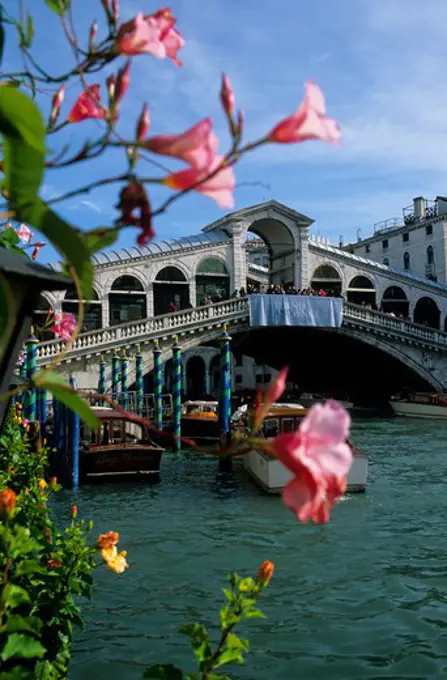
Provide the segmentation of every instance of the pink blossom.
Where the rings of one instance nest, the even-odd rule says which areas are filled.
[[[215,156],[218,143],[217,137],[213,132],[211,118],[206,118],[184,132],[176,135],[161,135],[148,138],[143,146],[154,153],[174,157],[185,161],[195,168],[201,168],[209,166],[212,162]]]
[[[235,179],[232,167],[227,165],[218,170],[223,160],[223,156],[215,155],[213,160],[209,166],[200,168],[192,167],[172,174],[164,179],[164,184],[173,189],[181,191],[192,189],[214,200],[221,208],[234,208],[234,202],[233,192],[235,187]],[[211,178],[205,179],[214,172],[216,172]]]
[[[21,242],[25,244],[28,244],[31,240],[33,236],[33,232],[25,225],[21,224],[19,228],[16,231],[16,233]]]
[[[68,118],[68,122],[79,122],[88,119],[105,119],[105,110],[100,104],[100,84],[95,84],[88,87],[78,98],[70,112]]]
[[[133,19],[120,27],[117,38],[116,48],[119,53],[131,56],[148,53],[159,59],[169,57],[178,67],[182,64],[177,57],[177,52],[185,45],[184,40],[180,34],[174,27],[176,21],[169,8],[158,10],[155,14],[143,16],[141,12]]]
[[[25,418],[23,418],[21,423],[22,427],[26,428],[29,424],[29,419]]]
[[[130,71],[131,63],[129,59],[123,68],[119,70],[116,80],[116,88],[114,93],[117,102],[120,102],[124,97],[129,87],[130,81]]]
[[[312,407],[296,432],[277,436],[270,444],[270,450],[294,475],[293,479],[286,484],[283,494],[284,503],[296,513],[299,519],[304,523],[309,519],[316,522],[327,522],[329,518],[329,510],[333,507],[335,500],[346,490],[347,478],[352,462],[352,451],[347,442],[350,424],[350,416],[337,402],[328,401],[324,404],[318,404]]]
[[[136,137],[137,141],[142,142],[146,136],[149,129],[150,120],[149,119],[149,110],[146,102],[144,105],[137,123],[136,133]]]
[[[77,321],[73,314],[64,312],[62,313],[57,313],[54,315],[53,324],[51,330],[55,335],[60,337],[63,341],[70,341],[76,329],[77,325]]]
[[[289,370],[289,366],[284,366],[276,377],[272,379],[266,391],[264,401],[270,405],[277,401],[284,392],[286,387],[286,383],[287,377]]]
[[[336,121],[325,116],[326,109],[324,96],[321,90],[315,83],[308,81],[305,85],[305,99],[295,112],[295,113],[279,122],[268,135],[267,139],[273,142],[282,143],[286,143],[301,142],[312,139],[317,139],[328,142],[336,142],[340,139],[341,135],[340,127]]]
[[[220,94],[221,103],[226,114],[231,117],[234,112],[235,106],[235,96],[230,82],[226,74],[222,74],[222,82]]]
[[[20,350],[19,355],[18,353],[17,364],[18,366],[22,366],[24,364],[25,358],[25,352],[24,350]]]
[[[47,244],[44,242],[39,242],[34,244],[33,243],[34,247],[32,255],[32,260],[37,260],[38,255],[41,248],[46,246]]]

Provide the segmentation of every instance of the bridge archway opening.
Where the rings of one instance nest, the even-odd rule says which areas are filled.
[[[131,275],[124,275],[119,277],[113,282],[109,296],[109,322],[111,326],[127,322],[136,321],[147,317],[147,300],[143,285],[139,279]]]
[[[350,282],[347,289],[347,301],[359,305],[370,307],[373,309],[377,309],[376,300],[376,291],[373,282],[368,277],[361,275],[354,277]]]
[[[206,304],[211,301],[216,302],[223,300],[228,299],[230,295],[230,275],[226,264],[221,259],[213,257],[209,257],[202,260],[197,267],[195,279],[196,285],[196,305],[199,306]]]
[[[268,257],[268,284],[291,285],[295,285],[295,271],[296,249],[294,237],[292,233],[286,225],[279,220],[271,218],[265,218],[253,221],[247,232],[253,234],[264,242]]]
[[[381,311],[385,313],[392,314],[399,317],[408,318],[409,314],[409,302],[405,291],[399,286],[390,286],[384,291],[382,299]]]
[[[102,326],[102,306],[97,293],[94,289],[90,300],[83,299],[84,309],[83,327],[79,330],[82,332],[90,331],[100,329]],[[77,318],[78,314],[79,304],[78,294],[75,286],[71,286],[66,292],[62,304],[62,311],[73,314]]]
[[[158,272],[153,284],[154,306],[154,313],[156,316],[168,313],[174,310],[174,305],[178,311],[184,309],[190,306],[189,291],[189,285],[185,275],[178,267],[172,266],[167,266]]]
[[[48,313],[52,308],[52,306],[48,300],[42,293],[39,297],[37,308],[34,310],[32,318],[32,324],[36,330],[44,326]],[[40,331],[39,336],[41,340],[54,340],[54,334],[50,331]]]
[[[213,396],[217,396],[219,394],[220,382],[220,355],[216,354],[211,360],[209,369],[211,393]]]
[[[322,289],[327,295],[336,296],[341,296],[342,288],[342,283],[340,275],[333,265],[323,264],[318,267],[314,270],[311,280],[311,288],[318,293]]]
[[[187,361],[186,370],[186,391],[189,399],[198,399],[204,395],[206,390],[206,382],[205,378],[206,374],[206,367],[204,359],[199,356],[193,356]]]
[[[246,291],[256,290],[269,284],[270,262],[270,251],[266,241],[253,232],[247,231],[246,236],[246,241],[245,245],[247,262],[247,280]]]
[[[435,329],[440,329],[440,311],[435,301],[431,297],[424,296],[417,301],[414,311],[414,322]]]

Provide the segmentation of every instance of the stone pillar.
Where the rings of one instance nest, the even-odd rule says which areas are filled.
[[[247,264],[245,246],[246,231],[247,231],[245,224],[240,221],[235,221],[230,227],[232,234],[233,262],[231,286],[231,294],[234,290],[238,290],[242,287],[246,289],[247,285]]]
[[[148,288],[146,292],[146,296],[147,316],[148,318],[152,318],[154,315],[154,288],[152,283],[148,283]]]
[[[196,282],[195,275],[194,275],[188,280],[189,286],[189,295],[190,305],[193,307],[199,306],[197,305],[196,294]]]
[[[299,289],[310,286],[310,278],[311,274],[309,270],[308,232],[308,228],[301,225],[296,225],[299,227],[300,241],[298,245],[297,251],[295,254],[295,286]]]
[[[109,316],[109,299],[108,294],[101,296],[101,310],[102,328],[106,328],[110,325]]]

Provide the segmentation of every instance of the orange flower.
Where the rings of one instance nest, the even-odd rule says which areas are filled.
[[[17,498],[16,494],[13,490],[9,489],[4,489],[0,494],[0,512],[4,513],[8,515],[12,512],[15,507]]]
[[[117,551],[116,546],[105,549],[101,552],[103,559],[108,568],[117,573],[123,573],[129,566],[126,560],[127,552],[123,551],[118,554]]]
[[[75,506],[74,504],[71,509],[71,515],[73,519],[76,519],[78,513],[76,504]]]
[[[45,489],[47,486],[47,482],[42,478],[41,478],[38,483],[38,485],[41,490],[45,490]]]
[[[117,545],[119,541],[119,534],[116,532],[110,531],[105,534],[101,534],[98,538],[97,545],[100,550],[107,550]]]
[[[52,486],[56,486],[58,484],[58,480],[56,476],[53,476],[50,481],[50,485]]]
[[[62,562],[57,558],[50,558],[47,562],[47,568],[51,570],[60,568],[62,566]]]
[[[256,579],[257,582],[265,586],[269,583],[273,575],[274,571],[274,565],[271,561],[266,560],[262,564],[259,569]]]

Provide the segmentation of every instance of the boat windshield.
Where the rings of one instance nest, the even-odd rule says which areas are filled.
[[[216,413],[217,409],[215,405],[211,404],[202,404],[192,403],[184,405],[184,413],[187,415],[202,413]]]
[[[126,443],[142,443],[145,439],[143,427],[139,424],[125,420],[118,420],[102,421],[99,431],[93,431],[88,426],[84,425],[82,436],[82,440],[88,444],[95,444],[101,446],[105,446]]]
[[[262,428],[263,435],[267,438],[272,438],[281,433],[290,433],[298,429],[299,425],[303,418],[303,417],[284,416],[282,417],[267,417],[264,421]]]

